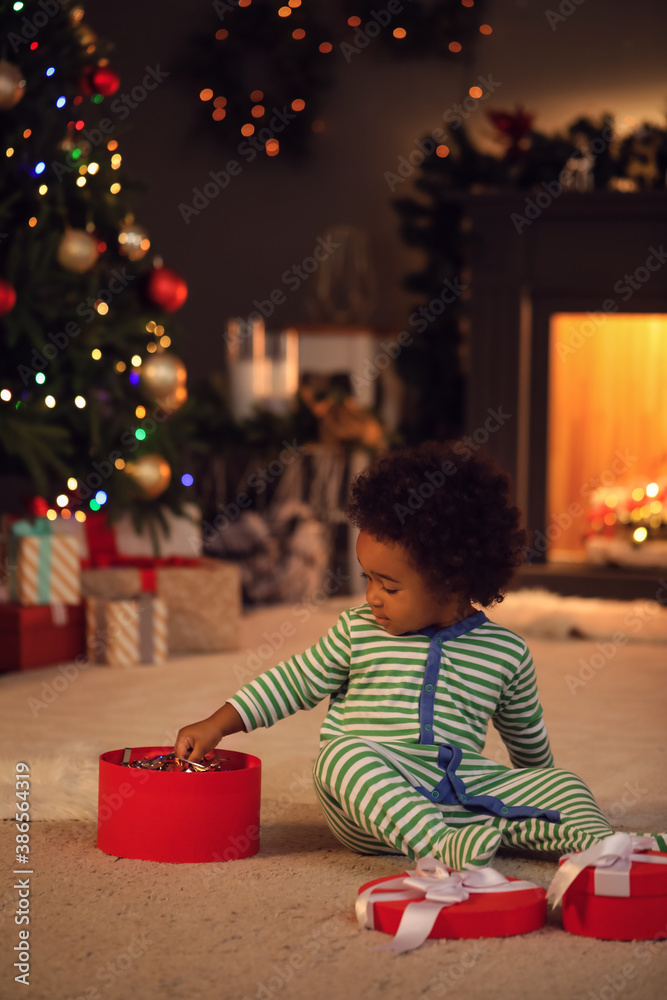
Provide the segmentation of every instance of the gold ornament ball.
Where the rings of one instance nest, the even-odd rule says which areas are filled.
[[[118,239],[120,254],[127,257],[131,261],[137,261],[142,259],[150,248],[150,241],[146,232],[132,220],[128,220],[120,229]]]
[[[9,110],[16,106],[23,96],[25,91],[26,81],[20,69],[15,65],[3,59],[0,62],[0,110]]]
[[[187,370],[182,361],[172,353],[163,351],[153,355],[142,364],[140,371],[141,388],[146,397],[156,400],[169,410],[174,410],[184,403],[187,398],[186,382],[187,378]]]
[[[171,478],[171,469],[167,461],[159,455],[147,455],[126,463],[124,470],[140,488],[144,498],[153,499],[161,495],[168,488]]]
[[[91,269],[97,261],[99,254],[97,239],[83,230],[67,229],[61,238],[56,255],[57,261],[65,268],[76,273],[83,273]]]

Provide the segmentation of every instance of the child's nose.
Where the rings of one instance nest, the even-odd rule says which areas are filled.
[[[373,606],[380,607],[382,603],[381,593],[377,584],[376,584],[370,579],[367,584],[366,595],[367,602]]]

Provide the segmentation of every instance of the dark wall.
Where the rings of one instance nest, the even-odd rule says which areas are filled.
[[[192,201],[193,189],[206,183],[210,171],[220,171],[233,153],[208,137],[192,138],[192,118],[198,109],[197,87],[178,82],[173,73],[117,128],[125,168],[149,187],[137,204],[136,218],[149,230],[155,250],[187,279],[191,296],[178,316],[189,337],[184,355],[192,379],[224,366],[222,333],[227,316],[252,312],[254,298],[266,299],[276,287],[288,296],[267,325],[310,321],[307,300],[312,280],[291,293],[281,281],[281,274],[311,254],[318,235],[329,225],[348,222],[366,231],[378,280],[378,301],[370,322],[402,330],[412,301],[401,287],[402,276],[420,264],[422,255],[403,246],[391,198],[412,193],[410,178],[391,192],[384,173],[396,171],[400,155],[408,156],[420,137],[442,124],[442,117],[481,77],[495,86],[487,105],[508,110],[518,103],[537,114],[536,127],[551,131],[581,115],[612,111],[623,128],[626,116],[663,123],[667,92],[667,73],[664,52],[667,6],[662,0],[578,0],[553,0],[552,11],[573,10],[561,20],[548,19],[544,0],[489,0],[485,20],[494,28],[492,36],[480,37],[468,61],[424,59],[399,62],[387,56],[377,38],[348,63],[336,49],[336,82],[326,100],[324,133],[314,138],[311,155],[301,166],[281,157],[256,159],[203,211],[186,225],[177,206]],[[140,84],[147,67],[168,66],[182,40],[212,7],[209,0],[88,0],[85,19],[98,34],[116,43],[115,65],[121,76],[121,94]],[[481,105],[467,121],[481,143],[493,144],[494,134]]]

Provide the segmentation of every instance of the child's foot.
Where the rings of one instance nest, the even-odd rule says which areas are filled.
[[[657,843],[657,849],[662,852],[667,852],[667,833],[632,833],[631,836],[642,836],[653,837]]]
[[[501,832],[495,828],[470,824],[460,829],[448,831],[441,840],[435,853],[448,867],[458,870],[484,866],[492,860],[501,841]]]

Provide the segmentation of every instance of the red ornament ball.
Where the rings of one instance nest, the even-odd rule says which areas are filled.
[[[110,96],[116,92],[120,85],[120,77],[108,66],[98,66],[91,71],[90,78],[90,84],[93,91],[106,97]]]
[[[147,294],[151,302],[167,312],[173,312],[177,310],[185,303],[188,293],[187,284],[179,274],[172,269],[166,267],[152,268],[149,273],[147,283]]]
[[[3,316],[9,313],[13,308],[16,302],[16,292],[12,285],[7,281],[3,279],[0,279],[0,316]]]

